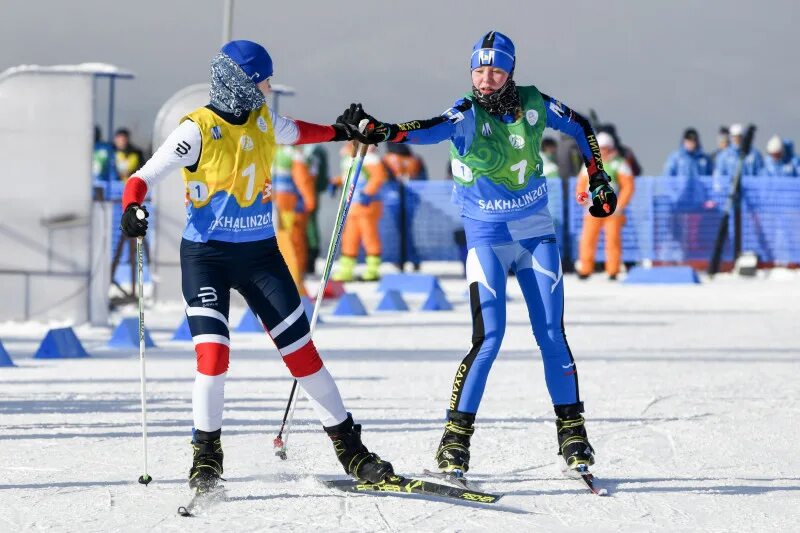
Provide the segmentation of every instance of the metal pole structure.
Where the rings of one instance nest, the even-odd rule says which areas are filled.
[[[733,257],[735,263],[742,251],[742,204],[741,177],[735,192],[733,219],[734,221]]]
[[[223,19],[223,24],[222,43],[223,45],[228,42],[232,39],[233,10],[234,4],[234,0],[224,0]]]
[[[109,96],[108,113],[107,122],[108,126],[107,133],[107,138],[109,143],[113,143],[113,130],[114,122],[113,118],[114,113],[115,91],[115,84],[116,76],[109,76]],[[113,160],[110,164],[116,164]]]
[[[407,260],[407,250],[408,242],[406,208],[406,184],[402,178],[398,178],[399,210],[399,251],[398,266],[401,273],[404,272],[405,264]]]

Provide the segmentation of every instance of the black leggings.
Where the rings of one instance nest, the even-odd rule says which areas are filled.
[[[194,340],[198,357],[198,371],[207,375],[218,375],[227,370],[229,337],[228,321],[231,288],[238,290],[271,337],[284,358],[305,347],[310,341],[310,326],[292,277],[274,238],[244,243],[230,243],[221,241],[193,242],[184,239],[181,244],[182,289],[191,333]]]

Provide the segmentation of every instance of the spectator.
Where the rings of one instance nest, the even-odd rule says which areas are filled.
[[[793,141],[788,139],[784,139],[784,160],[793,162],[796,167],[800,169],[800,156],[797,156],[794,151],[794,145]]]
[[[114,146],[101,140],[102,135],[99,127],[95,125],[94,132],[94,140],[92,162],[92,177],[94,181],[110,182],[117,181],[118,177],[115,165],[112,164],[114,151]]]
[[[315,270],[315,262],[320,253],[320,233],[317,219],[319,195],[327,189],[329,184],[328,158],[326,150],[318,143],[313,145],[306,145],[303,149],[309,171],[313,178],[315,186],[314,189],[315,209],[311,210],[307,227],[308,257],[306,269],[306,273],[310,274],[314,274]]]
[[[767,156],[764,160],[764,164],[760,175],[768,176],[791,177],[795,177],[799,175],[798,171],[800,171],[796,165],[792,157],[788,155],[784,142],[777,134],[769,139],[766,148]]]
[[[711,161],[709,157],[703,152],[697,131],[693,128],[689,128],[684,132],[680,148],[669,156],[664,166],[663,176],[683,176],[690,177],[710,175],[712,170]]]
[[[115,132],[114,139],[114,144],[116,151],[116,166],[118,175],[120,180],[125,181],[144,164],[144,156],[142,151],[130,143],[130,133],[128,129],[124,128],[120,128]]]
[[[727,149],[730,143],[729,133],[729,129],[725,126],[720,126],[717,137],[717,148],[711,155],[712,166],[716,158],[719,154]]]
[[[575,266],[580,279],[587,279],[594,270],[596,249],[601,228],[605,230],[605,270],[610,280],[616,280],[620,268],[622,253],[621,231],[625,223],[624,208],[628,205],[634,190],[634,176],[627,162],[617,150],[612,136],[606,132],[597,133],[597,142],[599,146],[604,168],[610,179],[618,198],[616,210],[614,214],[605,218],[595,218],[587,212],[584,218],[579,247],[579,264]],[[576,194],[588,191],[588,175],[584,167],[578,178]]]
[[[421,262],[415,244],[413,232],[413,225],[419,200],[419,196],[408,194],[403,183],[413,180],[428,180],[424,164],[420,157],[413,154],[409,145],[398,143],[386,143],[387,152],[382,159],[390,178],[401,183],[398,189],[400,207],[398,221],[400,228],[399,234],[401,251],[397,267],[403,272],[406,260],[411,261],[415,272],[420,270]]]
[[[548,178],[552,178],[559,177],[559,168],[556,162],[557,142],[552,137],[544,137],[541,142],[540,149],[540,156],[542,159],[542,170],[541,175]]]
[[[730,145],[726,149],[719,152],[714,162],[714,169],[713,174],[716,176],[733,175],[736,171],[739,158],[739,153],[744,133],[744,128],[742,124],[737,123],[732,125],[729,130],[730,136]],[[755,148],[751,147],[750,151],[744,158],[742,170],[742,175],[749,176],[758,175],[763,165],[763,157]]]
[[[386,169],[376,152],[376,147],[371,144],[364,158],[360,176],[341,238],[341,253],[336,271],[331,278],[338,281],[352,281],[359,251],[361,244],[365,248],[367,269],[360,279],[364,281],[376,281],[380,278],[379,269],[381,262],[381,242],[378,227],[382,212],[382,187],[388,178]],[[348,142],[341,148],[341,175],[333,178],[332,182],[336,185],[342,184],[352,162],[352,145]]]
[[[273,190],[274,200],[278,212],[279,222],[276,234],[279,248],[284,257],[292,278],[301,296],[307,296],[303,282],[303,277],[308,261],[308,246],[306,238],[306,228],[310,212],[316,209],[316,197],[314,193],[314,182],[301,148],[294,146],[280,146],[276,152],[274,162]]]
[[[625,159],[634,177],[641,175],[642,172],[642,168],[631,148],[622,144],[617,132],[614,124],[609,123],[605,124],[602,124],[597,127],[597,133],[606,132],[612,137],[617,153]]]
[[[387,143],[386,146],[387,153],[383,156],[382,160],[389,173],[389,178],[398,181],[421,180],[428,180],[423,161],[417,156],[412,153],[408,145],[399,143]]]
[[[562,133],[557,143],[556,154],[556,162],[558,169],[558,173],[562,180],[566,180],[577,175],[580,171],[583,165],[583,158],[579,148],[573,137]]]

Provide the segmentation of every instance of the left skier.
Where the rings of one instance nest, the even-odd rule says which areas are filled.
[[[240,40],[227,43],[211,61],[210,103],[189,113],[145,165],[128,180],[123,195],[122,233],[130,237],[145,236],[148,222],[137,217],[148,190],[171,172],[181,167],[186,188],[187,220],[180,251],[183,296],[197,358],[193,397],[193,460],[189,475],[189,485],[200,494],[216,486],[223,472],[221,434],[225,379],[229,361],[229,299],[231,287],[238,290],[258,317],[278,349],[287,367],[307,394],[346,472],[355,478],[378,483],[393,474],[392,465],[367,450],[360,438],[360,427],[346,410],[335,382],[323,364],[311,338],[309,324],[296,287],[277,245],[272,217],[272,187],[270,171],[278,143],[288,145],[349,140],[351,136],[343,125],[318,125],[276,115],[266,104],[273,67],[268,51],[255,42]]]

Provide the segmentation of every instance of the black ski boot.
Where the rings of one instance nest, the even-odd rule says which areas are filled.
[[[450,410],[448,410],[448,419],[441,442],[435,456],[439,469],[446,473],[454,473],[458,470],[462,474],[467,472],[469,468],[470,450],[469,452],[470,439],[474,432],[475,414]]]
[[[333,443],[336,454],[346,473],[359,480],[371,483],[379,483],[394,475],[393,467],[389,462],[381,460],[377,454],[368,451],[361,440],[361,425],[353,422],[352,415],[348,413],[347,419],[338,425],[324,428]]]
[[[585,420],[581,414],[583,410],[583,403],[579,402],[574,404],[554,406],[557,418],[556,422],[559,447],[559,454],[565,459],[567,468],[574,470],[588,467],[594,464],[594,451],[588,440],[584,424]]]
[[[223,472],[223,453],[221,443],[221,429],[213,432],[207,432],[195,430],[192,442],[193,452],[193,463],[189,475],[189,486],[198,494],[209,492],[217,486]]]

